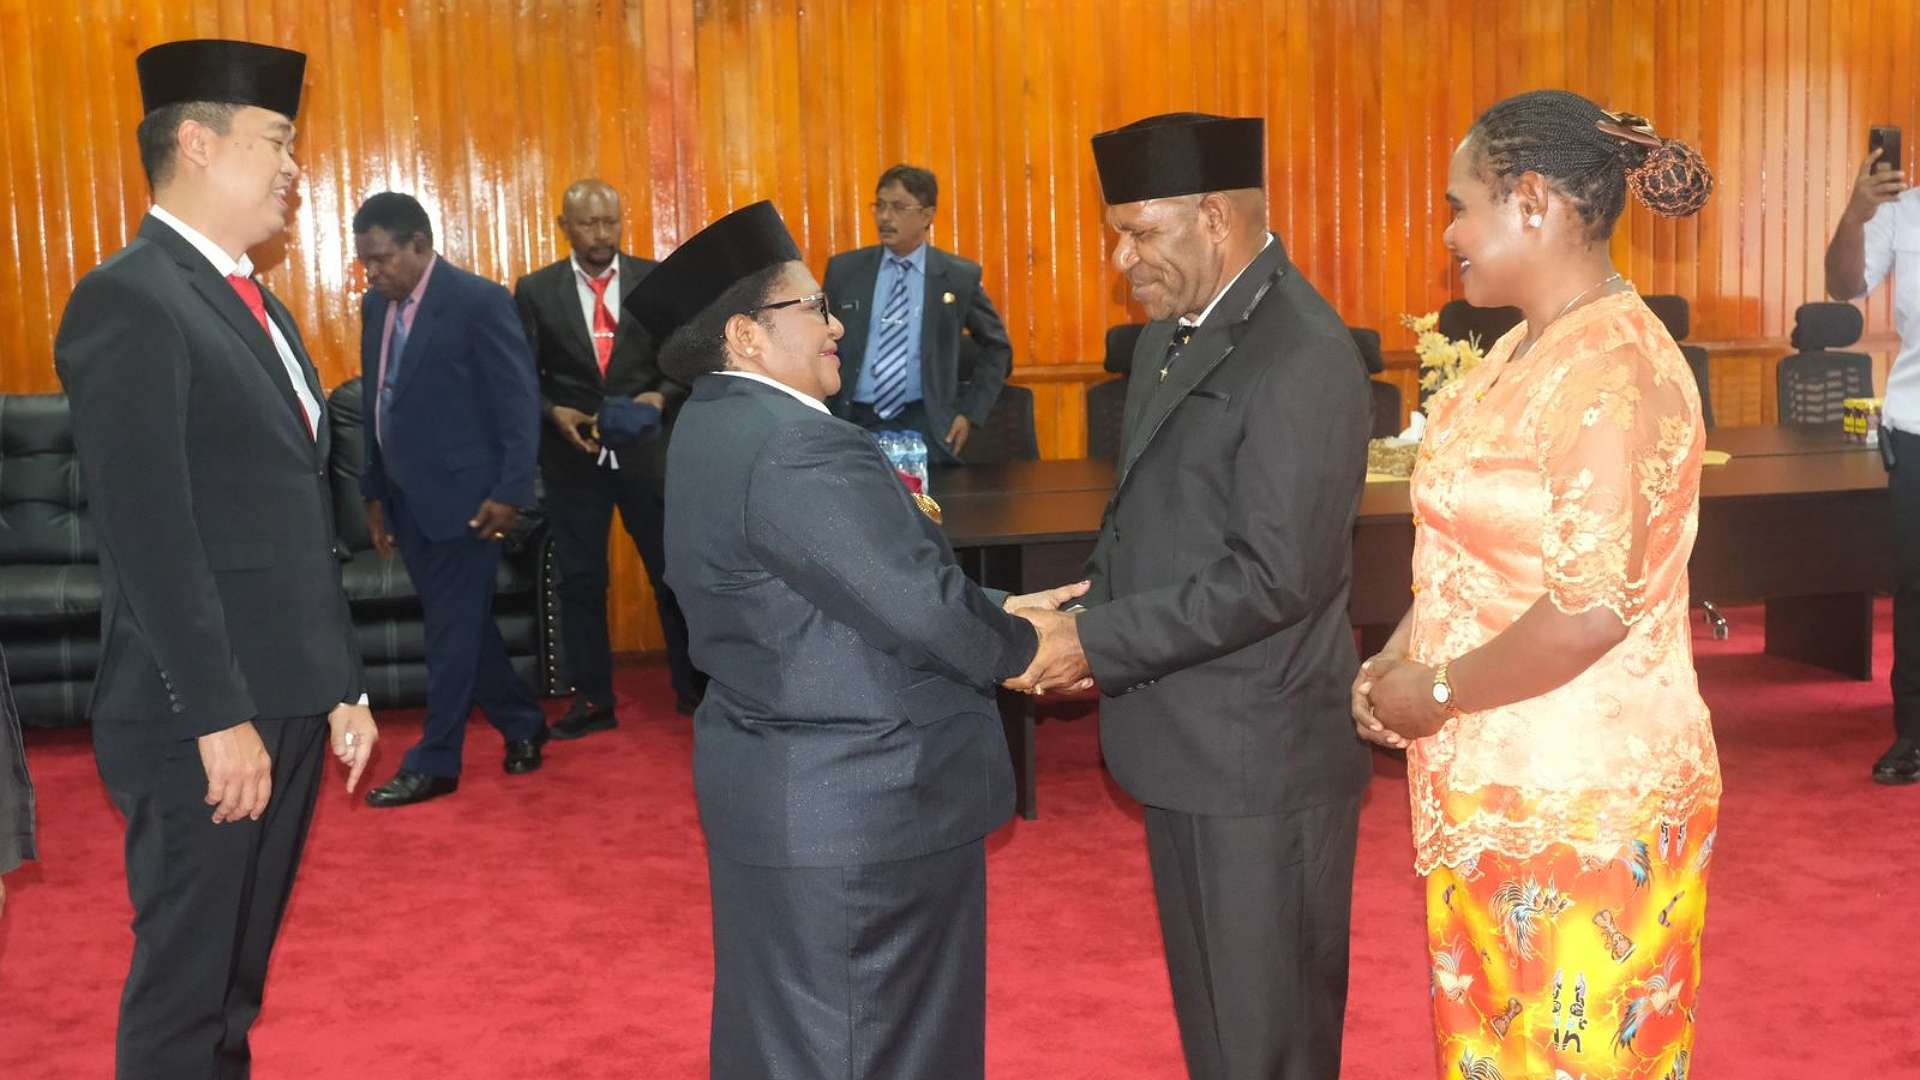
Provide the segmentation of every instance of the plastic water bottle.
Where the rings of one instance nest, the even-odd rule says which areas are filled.
[[[905,471],[919,481],[921,493],[930,494],[928,463],[928,449],[921,435],[917,432],[903,432],[902,436],[905,443]]]

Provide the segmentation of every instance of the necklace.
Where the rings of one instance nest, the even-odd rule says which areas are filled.
[[[1613,283],[1623,280],[1622,274],[1616,271],[1611,275],[1592,284],[1570,299],[1555,315],[1542,325],[1539,333],[1534,335],[1531,342],[1522,342],[1502,365],[1502,370],[1496,373],[1486,386],[1476,394],[1474,400],[1478,403],[1497,384],[1507,365],[1519,359],[1523,354],[1530,352],[1531,344],[1538,341],[1549,327],[1595,291]]]

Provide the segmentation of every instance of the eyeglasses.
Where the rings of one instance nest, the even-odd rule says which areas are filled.
[[[748,309],[747,314],[751,315],[761,312],[805,305],[813,307],[817,312],[822,322],[827,324],[830,320],[828,295],[824,290],[814,294],[794,299],[771,303]]]
[[[904,215],[926,209],[923,205],[901,202],[875,201],[869,205],[874,214],[890,213],[896,215]]]

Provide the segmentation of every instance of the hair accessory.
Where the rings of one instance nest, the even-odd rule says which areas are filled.
[[[1713,174],[1702,156],[1687,143],[1659,136],[1649,121],[1635,114],[1601,110],[1608,119],[1597,122],[1599,130],[1619,140],[1618,154],[1624,164],[1627,184],[1636,199],[1656,213],[1668,217],[1685,217],[1698,211],[1706,202],[1714,187]]]

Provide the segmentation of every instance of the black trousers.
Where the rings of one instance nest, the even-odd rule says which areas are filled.
[[[1339,1076],[1348,973],[1350,914],[1359,806],[1357,799],[1266,816],[1213,817],[1145,807],[1148,848],[1176,1015],[1191,1080],[1331,1080]]]
[[[1881,438],[1889,441],[1886,455],[1892,464],[1888,474],[1896,565],[1893,599],[1893,659],[1890,676],[1896,736],[1920,741],[1920,435],[1882,427]]]
[[[402,769],[434,776],[455,777],[461,774],[467,720],[477,704],[507,742],[535,738],[547,723],[534,692],[514,670],[491,610],[501,554],[499,543],[466,535],[450,540],[435,540],[425,535],[402,496],[391,493],[385,501],[386,521],[397,539],[401,557],[421,599],[428,673],[427,713],[420,741],[403,756]]]
[[[664,576],[664,492],[660,481],[637,468],[596,468],[589,474],[547,478],[547,509],[560,579],[556,590],[561,608],[562,637],[577,693],[593,703],[613,704],[612,667],[607,615],[609,529],[615,507],[647,571],[666,645],[673,688],[678,700],[691,701],[704,690],[706,679],[690,662],[688,624]]]
[[[949,451],[945,441],[946,430],[934,431],[923,400],[916,400],[906,404],[899,413],[889,419],[882,420],[869,403],[851,402],[849,420],[870,431],[914,431],[920,433],[927,446],[930,465],[951,465],[959,463],[959,459]]]
[[[269,958],[296,874],[326,759],[327,724],[322,717],[256,723],[272,762],[273,789],[261,820],[213,824],[197,742],[186,739],[145,755],[97,754],[106,788],[126,819],[125,854],[136,944],[121,1003],[116,1049],[119,1080],[237,1080],[250,1074],[249,1030],[260,1010]]]
[[[714,924],[715,976],[711,1039],[711,1076],[716,1080],[976,1080],[984,1078],[986,883],[984,840],[950,850],[897,862],[826,868],[751,867],[709,852]]]

